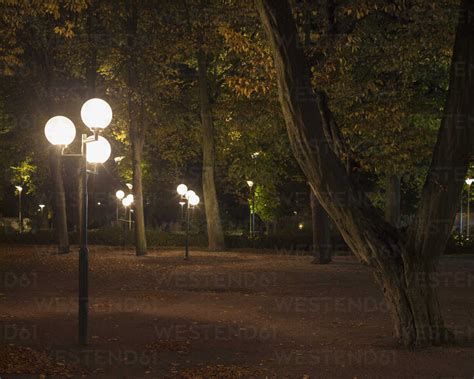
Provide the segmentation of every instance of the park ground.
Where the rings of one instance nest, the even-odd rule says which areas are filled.
[[[87,348],[77,347],[77,250],[68,255],[56,255],[53,247],[2,245],[0,249],[0,325],[0,373],[2,378],[53,377],[192,378],[464,378],[474,378],[474,256],[447,256],[442,259],[440,273],[432,281],[438,287],[445,320],[457,336],[457,342],[447,347],[434,347],[412,351],[399,347],[393,340],[390,315],[369,270],[351,257],[337,257],[331,265],[312,265],[309,256],[286,255],[284,251],[261,255],[254,252],[231,252],[213,253],[192,250],[189,261],[183,260],[181,250],[151,251],[147,257],[135,257],[131,249],[92,247],[90,254],[90,342]]]

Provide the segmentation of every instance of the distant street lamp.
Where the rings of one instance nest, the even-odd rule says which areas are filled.
[[[124,197],[125,197],[125,195],[124,191],[120,190],[118,190],[115,195],[116,195],[117,202],[116,203],[116,220],[118,226],[119,218],[119,205]]]
[[[199,204],[200,200],[199,196],[197,196],[195,192],[187,189],[189,188],[184,184],[180,184],[177,188],[177,193],[181,196],[182,202],[181,200],[179,204],[183,207],[187,203],[186,210],[186,225],[185,244],[185,248],[184,259],[188,259],[189,255],[189,237],[190,215],[190,210]]]
[[[126,211],[128,207],[128,229],[131,230],[131,226],[132,222],[131,217],[131,206],[134,200],[134,198],[132,194],[130,194],[128,195],[122,199],[122,203],[125,208]]]
[[[20,186],[15,186],[16,189],[18,193],[19,201],[18,220],[19,218],[19,233],[22,233],[22,216],[21,207],[22,209],[21,202],[21,196],[23,188]]]
[[[61,147],[61,155],[65,156],[78,157],[83,160],[81,176],[84,188],[82,202],[83,219],[81,240],[79,254],[79,343],[83,346],[87,345],[88,325],[88,216],[88,190],[87,186],[88,178],[88,173],[96,173],[96,165],[106,162],[110,156],[111,152],[111,147],[108,141],[99,134],[110,124],[112,117],[112,110],[107,102],[101,99],[94,98],[85,102],[81,109],[81,118],[84,123],[91,131],[93,135],[88,137],[85,133],[82,137],[81,153],[73,154],[65,153],[67,146],[72,143],[76,135],[76,129],[73,122],[69,119],[63,116],[55,116],[48,121],[45,126],[45,136],[51,144]],[[87,168],[87,163],[93,164],[94,170],[90,172]]]
[[[187,203],[183,201],[180,201],[179,203],[181,207],[181,220],[184,220],[184,205]]]
[[[255,212],[254,205],[255,207],[255,202],[254,191],[252,191],[253,185],[254,187],[254,182],[248,179],[247,184],[248,185],[250,192],[250,198],[251,204],[249,208],[250,208],[250,237],[253,237],[254,233],[255,225],[255,215],[254,217]]]
[[[468,194],[467,213],[467,239],[469,239],[470,235],[470,199],[471,185],[474,181],[474,179],[470,178],[469,178],[465,181],[468,186]]]

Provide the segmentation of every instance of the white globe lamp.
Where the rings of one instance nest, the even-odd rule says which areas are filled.
[[[51,144],[55,145],[59,145],[66,146],[73,142],[76,135],[76,129],[73,122],[69,118],[62,116],[56,116],[48,120],[45,126],[44,132],[47,139]]]
[[[83,123],[91,129],[103,129],[107,127],[110,123],[112,119],[112,110],[109,104],[105,101],[98,98],[94,98],[89,100],[84,103],[81,109],[81,116]]]
[[[98,136],[98,139],[90,142],[87,144],[87,148],[86,155],[87,162],[95,164],[101,164],[107,161],[111,154],[111,146],[109,142],[102,136]]]
[[[181,184],[177,186],[177,193],[182,196],[184,196],[188,190],[188,188],[185,184]]]

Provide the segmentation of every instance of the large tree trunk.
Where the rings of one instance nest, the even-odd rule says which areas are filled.
[[[57,237],[59,254],[65,254],[69,253],[69,239],[67,227],[66,204],[66,199],[62,175],[61,162],[61,154],[60,149],[55,146],[50,149],[50,161],[51,173],[53,181],[53,187],[54,195],[53,193],[54,226]]]
[[[129,123],[129,131],[132,153],[133,186],[134,204],[133,202],[135,229],[135,247],[137,256],[146,255],[147,251],[144,210],[143,203],[142,168],[142,159],[145,136],[144,110],[143,103],[138,103],[136,96],[141,96],[138,91],[139,87],[139,80],[137,70],[136,54],[133,48],[136,44],[136,35],[138,18],[137,9],[137,5],[135,0],[130,0],[126,2],[128,16],[126,25],[128,42],[130,49],[127,63],[128,77],[127,76],[129,90],[128,101]]]
[[[391,223],[395,227],[399,228],[400,224],[401,210],[400,182],[400,177],[394,174],[389,174],[386,179],[386,191],[385,214],[385,218],[387,222]]]
[[[208,70],[207,57],[202,51],[198,51],[198,70],[199,92],[201,116],[203,157],[202,176],[202,180],[208,239],[208,246],[209,250],[214,251],[225,249],[224,236],[221,221],[215,183],[215,153],[214,130],[208,85],[207,70]]]
[[[310,73],[298,40],[298,34],[288,0],[256,0],[258,10],[271,45],[277,75],[280,101],[290,141],[294,154],[318,200],[331,217],[348,245],[357,256],[371,266],[389,304],[394,321],[396,335],[403,344],[412,346],[444,342],[448,336],[443,323],[435,289],[427,278],[436,271],[437,259],[444,250],[451,228],[438,228],[437,234],[428,230],[441,218],[444,226],[452,226],[461,190],[461,184],[471,153],[466,121],[462,129],[455,121],[461,116],[473,116],[469,106],[474,88],[472,75],[467,78],[474,53],[474,31],[467,21],[474,10],[474,3],[463,0],[464,22],[459,23],[453,61],[464,69],[465,77],[459,78],[452,71],[449,95],[440,132],[417,221],[413,229],[411,242],[405,245],[396,228],[385,221],[382,214],[376,210],[365,195],[351,179],[325,136],[323,120],[318,105],[317,97],[311,88]]]
[[[317,199],[313,191],[310,189],[310,200],[312,220],[313,250],[313,263],[322,264],[330,263],[332,259],[332,247],[330,230],[329,225],[329,218],[326,212]]]

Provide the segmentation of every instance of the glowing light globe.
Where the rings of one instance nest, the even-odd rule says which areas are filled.
[[[190,190],[186,192],[185,197],[189,202],[189,200],[190,198],[194,196],[196,196],[195,192],[191,190]]]
[[[188,188],[185,184],[181,184],[177,186],[177,193],[182,196],[184,196],[188,190]]]
[[[120,200],[122,200],[125,196],[125,195],[124,191],[120,190],[119,189],[116,193],[116,198]]]
[[[132,203],[133,202],[130,198],[126,197],[122,200],[122,203],[124,207],[129,207]]]
[[[87,144],[86,156],[87,162],[97,164],[101,164],[108,160],[111,154],[111,147],[109,142],[103,137],[99,135],[98,139],[88,143]]]
[[[62,116],[54,116],[46,123],[44,131],[47,139],[51,144],[56,145],[61,145],[66,146],[73,142],[76,135],[76,129],[72,121],[66,117]]]
[[[195,195],[193,196],[192,196],[188,199],[189,203],[191,206],[195,206],[199,204],[200,200],[199,196]]]
[[[107,127],[110,123],[112,119],[112,110],[109,104],[105,101],[98,98],[94,98],[89,100],[84,103],[81,109],[81,118],[85,125],[92,129],[103,129]]]
[[[132,204],[134,200],[134,198],[133,194],[128,194],[130,195],[127,195],[126,199],[128,199]]]

